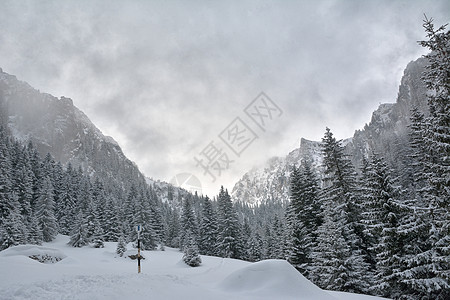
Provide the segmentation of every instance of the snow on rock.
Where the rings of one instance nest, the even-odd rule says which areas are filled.
[[[38,261],[42,263],[55,263],[67,257],[63,252],[57,249],[40,246],[34,245],[21,245],[12,247],[0,252],[0,257],[17,256],[26,256],[30,258]]]
[[[224,290],[233,293],[238,293],[241,295],[246,295],[250,298],[255,299],[272,299],[325,300],[335,300],[337,299],[316,286],[308,280],[302,275],[285,260],[265,260],[260,262],[254,263],[238,270],[229,275],[219,286]]]

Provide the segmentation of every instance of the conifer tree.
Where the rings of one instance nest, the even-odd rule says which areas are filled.
[[[420,128],[420,132],[412,130],[416,135],[422,134],[424,138],[423,143],[419,149],[425,152],[423,162],[425,185],[422,191],[420,200],[416,199],[415,219],[411,219],[402,226],[410,239],[404,249],[405,254],[402,258],[402,262],[405,267],[399,272],[402,283],[407,285],[409,297],[429,297],[435,299],[445,299],[450,297],[450,274],[450,246],[450,187],[450,102],[449,97],[450,83],[449,79],[450,67],[450,34],[445,25],[435,29],[433,20],[425,17],[423,26],[425,30],[428,40],[419,42],[423,46],[432,51],[424,56],[428,63],[422,78],[428,89],[428,104],[430,116],[426,118]]]
[[[255,233],[252,231],[249,239],[247,240],[245,250],[246,248],[246,260],[250,261],[251,262],[256,262],[261,260],[262,258],[262,240],[260,236],[257,232]]]
[[[119,221],[117,216],[118,214],[118,208],[116,203],[114,203],[112,196],[107,196],[105,206],[105,212],[104,225],[106,229],[105,232],[105,236],[104,234],[105,241],[111,242],[113,241],[117,241],[120,235],[119,228]]]
[[[50,177],[48,176],[44,178],[42,185],[40,189],[40,195],[37,202],[36,207],[36,215],[38,218],[38,222],[41,229],[43,237],[43,241],[48,242],[52,241],[56,237],[58,230],[56,219],[54,213],[54,199],[53,188]]]
[[[364,176],[363,180],[365,188],[364,192],[365,196],[365,207],[363,215],[363,221],[366,226],[366,231],[370,237],[371,245],[370,249],[373,262],[373,270],[375,274],[374,284],[371,288],[376,294],[388,297],[393,295],[397,295],[401,290],[399,283],[399,279],[394,270],[398,270],[400,266],[399,258],[402,254],[404,241],[398,230],[401,224],[404,213],[400,199],[401,192],[399,187],[395,186],[391,177],[391,173],[383,159],[379,154],[372,153],[365,169],[363,172]]]
[[[311,255],[312,259],[310,278],[319,286],[324,289],[343,291],[358,293],[363,293],[367,291],[368,287],[366,270],[362,256],[354,253],[349,244],[345,239],[342,228],[344,227],[345,211],[341,204],[336,209],[329,206],[325,207],[324,214],[324,221],[318,230],[317,246]]]
[[[69,163],[65,172],[63,172],[63,176],[60,184],[61,186],[61,191],[59,195],[59,200],[56,204],[56,215],[59,227],[60,233],[63,234],[69,234],[71,230],[74,221],[75,215],[75,210],[76,202],[75,193],[74,190],[78,189],[73,180],[73,171],[71,163]]]
[[[9,211],[8,215],[3,219],[3,223],[0,227],[0,249],[2,250],[15,245],[24,244],[27,242],[27,229],[24,225],[23,221],[23,217],[20,213],[20,204],[17,197],[14,192],[11,197],[10,204],[11,209]]]
[[[1,226],[3,219],[7,217],[11,208],[9,204],[9,199],[11,195],[11,189],[12,181],[11,183],[12,175],[12,169],[10,156],[9,149],[9,142],[3,127],[0,127],[0,182],[0,226]]]
[[[202,215],[201,214],[200,234],[200,252],[205,255],[216,255],[217,233],[217,223],[215,214],[213,210],[212,203],[207,196],[203,198]]]
[[[199,257],[198,247],[194,237],[193,236],[188,234],[187,238],[186,236],[187,242],[185,246],[184,245],[184,250],[183,261],[188,265],[192,267],[196,267],[200,265],[202,262],[200,255]]]
[[[318,256],[313,276],[318,276],[317,272],[320,270],[320,266],[325,267],[335,263],[335,258],[341,261],[337,264],[341,267],[335,269],[336,273],[329,276],[332,280],[337,280],[338,277],[342,275],[340,268],[345,266],[349,271],[345,273],[347,277],[345,285],[334,282],[326,282],[327,286],[340,286],[341,290],[345,291],[362,292],[366,291],[370,283],[370,275],[368,245],[361,222],[361,210],[359,199],[356,176],[350,161],[344,153],[344,149],[334,137],[329,128],[326,128],[326,132],[323,141],[323,147],[325,174],[325,179],[324,188],[321,195],[321,200],[323,208],[328,208],[324,212],[329,224],[322,226],[323,235],[328,234],[324,230],[328,229],[331,236],[338,238],[341,234],[342,240],[335,241],[340,243],[345,240],[346,245],[341,247],[339,251],[331,249],[326,250],[322,247],[333,247],[333,244],[327,243],[325,235],[320,238],[322,244],[317,246],[321,250],[316,252],[321,252],[334,253],[335,256]]]
[[[230,197],[227,190],[225,190],[222,185],[218,197],[218,240],[217,244],[219,256],[223,257],[240,259],[243,255],[243,244],[241,238],[240,225]]]
[[[180,248],[183,250],[188,243],[190,238],[197,240],[198,238],[198,228],[194,212],[192,206],[192,204],[190,196],[188,196],[183,199],[183,205],[181,219],[181,225],[182,223],[181,232],[181,243]]]
[[[81,247],[85,246],[89,244],[89,238],[87,224],[85,221],[85,217],[82,210],[77,215],[71,234],[70,240],[68,244],[74,247]]]
[[[43,238],[42,230],[41,229],[37,218],[34,212],[33,211],[29,218],[28,240],[27,242],[31,244],[40,245],[42,244]]]
[[[171,208],[167,218],[166,235],[166,242],[168,246],[173,247],[180,247],[180,230],[181,232],[180,225],[180,218],[177,211]]]
[[[304,275],[308,277],[308,268],[311,261],[310,255],[314,247],[314,242],[317,237],[317,229],[322,223],[320,206],[318,196],[318,186],[310,165],[309,161],[305,160],[300,168],[292,167],[290,182],[290,199],[291,201],[286,210],[286,242],[286,252],[288,261]]]
[[[119,238],[118,241],[117,245],[116,252],[120,257],[123,257],[124,254],[127,250],[127,248],[124,234],[122,233]]]

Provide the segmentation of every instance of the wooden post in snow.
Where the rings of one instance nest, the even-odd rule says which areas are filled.
[[[136,229],[138,236],[137,247],[138,245],[138,258],[137,256],[138,264],[138,273],[141,273],[141,267],[140,260],[141,262],[140,249],[140,233],[142,230],[142,226],[137,224]]]

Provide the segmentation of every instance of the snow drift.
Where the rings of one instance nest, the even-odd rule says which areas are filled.
[[[42,263],[55,263],[67,257],[63,252],[57,249],[40,246],[34,245],[21,245],[12,247],[0,252],[0,257],[17,256],[26,256],[30,258],[38,261]]]
[[[313,299],[318,300],[337,299],[332,296],[309,281],[287,262],[283,260],[267,260],[255,263],[238,270],[234,272],[224,279],[220,286],[224,290],[247,295],[253,299],[262,298],[285,299]]]

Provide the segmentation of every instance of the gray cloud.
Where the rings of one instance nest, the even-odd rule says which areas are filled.
[[[435,18],[438,24],[447,23],[450,9],[449,1],[324,1],[74,1],[2,1],[0,12],[0,66],[6,71],[16,75],[42,91],[73,98],[76,105],[82,109],[105,134],[112,135],[146,175],[167,180],[179,172],[191,172],[197,175],[210,193],[217,190],[220,183],[232,189],[232,183],[249,168],[272,155],[284,155],[297,145],[300,137],[319,140],[327,125],[339,138],[346,138],[369,121],[371,112],[382,102],[394,102],[403,70],[408,62],[425,53],[416,42],[424,37],[421,21],[424,13]],[[193,159],[211,140],[218,141],[217,135],[237,116],[245,117],[242,110],[263,89],[284,111],[284,115],[270,126],[266,133],[257,132],[260,136],[218,181],[214,184],[195,167]]]

